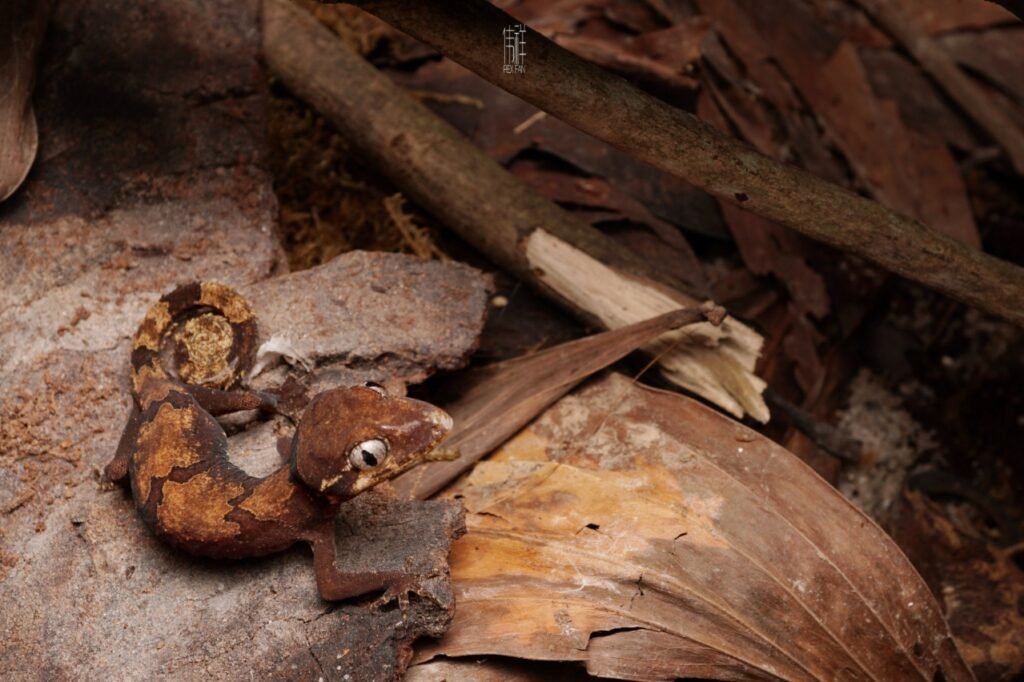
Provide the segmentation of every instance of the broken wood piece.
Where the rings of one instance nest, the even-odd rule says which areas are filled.
[[[1004,149],[1018,173],[1024,176],[1024,130],[990,99],[957,64],[950,54],[911,17],[898,2],[890,0],[857,0],[858,4],[881,24],[883,28],[905,47],[943,90]]]
[[[670,310],[700,305],[679,284],[595,229],[532,191],[419,103],[409,97],[300,8],[284,0],[264,0],[264,46],[269,65],[291,90],[311,103],[325,115],[404,192],[491,259],[538,288],[581,317],[604,326],[620,326]],[[720,329],[687,336],[664,355],[670,379],[738,416],[748,414],[763,422],[770,416],[760,394],[764,383],[752,372],[763,339],[736,319],[728,319]],[[630,307],[639,300],[649,300],[641,314],[613,316],[595,308],[604,294],[612,297],[616,307]],[[552,255],[572,255],[571,265]],[[583,263],[590,263],[586,271],[576,272]]]
[[[31,168],[36,156],[38,145],[37,121],[32,103],[32,95],[37,60],[54,0],[9,0],[0,5],[0,203],[9,197],[21,184]]]
[[[482,0],[453,3],[432,0],[412,4],[390,0],[369,0],[354,3],[431,46],[486,79],[568,123],[717,196],[813,238],[864,257],[893,272],[941,291],[956,299],[1024,326],[1024,269],[965,246],[883,206],[815,176],[767,158],[740,141],[720,133],[689,114],[640,91],[625,80],[579,58],[526,26],[525,40],[529,50],[524,74],[505,74],[493,43],[505,27],[519,23],[500,9]]]
[[[707,323],[697,324],[662,336],[645,347],[658,360],[659,370],[669,381],[707,397],[731,414],[740,417],[747,414],[762,422],[768,422],[769,412],[761,401],[766,382],[745,370],[755,364],[758,356],[752,349],[759,349],[762,340],[755,331],[731,318],[726,318],[720,326]],[[614,329],[671,311],[687,304],[687,300],[671,289],[654,286],[649,282],[619,271],[542,229],[536,229],[526,240],[526,256],[536,278],[547,288],[584,309],[605,327]]]
[[[471,371],[457,380],[462,390],[456,401],[443,405],[455,421],[455,428],[440,448],[460,453],[458,460],[424,464],[394,480],[392,485],[402,497],[425,499],[435,494],[508,439],[581,381],[635,350],[666,336],[666,332],[686,326],[695,326],[706,319],[713,324],[720,324],[724,309],[714,306],[705,306],[700,309],[678,310],[620,328],[557,345],[539,352],[501,362]]]
[[[483,464],[457,490],[467,507],[467,534],[453,546],[451,564],[458,609],[446,637],[418,649],[417,660],[491,654],[541,660],[580,661],[592,676],[651,681],[693,677],[732,680],[972,680],[929,588],[890,538],[800,460],[770,440],[685,396],[638,385],[613,373],[565,397]]]
[[[420,637],[440,637],[447,628],[455,608],[453,589],[449,576],[448,557],[452,543],[465,532],[463,507],[456,500],[418,501],[398,501],[370,491],[342,505],[336,524],[335,542],[338,549],[337,569],[344,572],[400,571],[414,574],[420,578],[417,592],[403,614],[396,609],[371,609],[364,604],[338,603],[331,606],[330,618],[315,618],[310,624],[310,643],[273,667],[263,664],[261,679],[316,680],[335,682],[368,679],[398,682],[413,655],[413,643]]]

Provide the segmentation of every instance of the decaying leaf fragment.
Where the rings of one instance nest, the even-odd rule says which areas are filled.
[[[31,97],[38,53],[54,0],[11,0],[0,5],[0,201],[5,200],[22,184],[35,159],[38,146],[38,130]]]
[[[684,396],[639,387],[619,375],[610,375],[561,400],[533,425],[511,441],[491,461],[478,466],[461,490],[467,509],[468,534],[454,545],[451,561],[458,606],[452,627],[442,641],[419,653],[419,658],[492,654],[533,659],[580,661],[591,675],[640,680],[671,680],[681,676],[723,679],[848,680],[971,680],[933,597],[894,542],[793,455],[772,442]]]

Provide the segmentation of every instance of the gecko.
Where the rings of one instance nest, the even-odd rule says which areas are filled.
[[[453,457],[434,449],[453,426],[449,414],[429,403],[394,394],[375,383],[325,390],[312,398],[300,416],[283,465],[265,477],[253,477],[229,461],[227,435],[215,416],[243,410],[275,411],[276,395],[242,388],[241,381],[253,364],[258,340],[257,323],[247,299],[225,285],[206,281],[179,286],[150,308],[133,337],[131,356],[132,410],[113,458],[104,471],[107,480],[129,486],[137,509],[147,526],[162,540],[190,554],[218,559],[241,559],[277,553],[301,542],[311,546],[317,587],[324,600],[340,600],[384,590],[377,606],[397,599],[404,608],[418,584],[417,576],[396,572],[347,573],[337,570],[333,523],[341,503],[424,462]]]

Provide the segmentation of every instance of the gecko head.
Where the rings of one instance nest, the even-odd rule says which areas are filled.
[[[452,419],[446,412],[428,403],[402,396],[391,396],[379,385],[369,385],[335,389],[318,394],[305,409],[297,427],[291,450],[293,477],[316,493],[342,499],[348,499],[423,462],[444,458],[435,454],[434,449],[452,427]]]

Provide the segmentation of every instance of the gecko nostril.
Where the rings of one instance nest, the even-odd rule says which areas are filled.
[[[451,430],[453,426],[453,420],[447,412],[440,410],[438,410],[431,414],[431,421],[436,425],[446,432]]]

